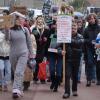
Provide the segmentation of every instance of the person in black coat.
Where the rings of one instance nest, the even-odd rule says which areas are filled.
[[[69,98],[70,96],[70,87],[71,89],[70,83],[70,79],[72,79],[72,90],[73,96],[78,96],[77,91],[78,76],[77,78],[79,69],[80,63],[80,61],[82,53],[82,45],[84,42],[83,36],[77,33],[77,28],[78,30],[77,23],[73,22],[72,27],[72,40],[70,44],[66,44],[66,61],[65,66],[66,64],[65,71],[65,92],[63,96],[64,100],[65,98]]]
[[[95,60],[96,62],[95,57],[95,48],[94,43],[98,33],[100,32],[100,25],[99,27],[97,17],[95,14],[91,14],[87,16],[88,25],[84,32],[84,36],[83,34],[85,40],[84,51],[85,64],[86,70],[87,82],[86,86],[88,87],[92,86],[91,85],[92,80],[96,79],[96,69],[95,71],[96,67],[96,63]]]

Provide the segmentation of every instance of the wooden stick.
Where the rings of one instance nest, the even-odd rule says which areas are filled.
[[[65,84],[65,53],[63,56],[63,84]],[[66,51],[65,44],[64,42],[63,47],[63,51],[65,52]]]

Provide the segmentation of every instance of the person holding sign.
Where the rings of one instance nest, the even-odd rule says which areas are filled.
[[[67,44],[66,45],[66,61],[65,66],[66,64],[65,71],[65,92],[63,96],[64,100],[65,98],[69,98],[70,96],[70,92],[71,94],[70,90],[71,86],[70,85],[70,79],[72,79],[72,90],[73,96],[78,96],[77,91],[78,78],[78,74],[80,63],[80,61],[82,53],[82,44],[84,43],[84,39],[83,39],[82,35],[81,35],[78,33],[77,32],[78,26],[77,28],[77,23],[73,22],[72,25],[72,36],[71,43]]]
[[[51,26],[51,34],[50,38],[51,40],[49,50],[48,48],[49,54],[49,58],[50,68],[50,72],[51,84],[50,89],[54,91],[52,92],[57,92],[59,84],[60,84],[62,74],[62,70],[63,56],[63,51],[62,53],[63,45],[61,43],[57,43],[57,27],[56,22],[57,21],[53,20],[53,24]]]

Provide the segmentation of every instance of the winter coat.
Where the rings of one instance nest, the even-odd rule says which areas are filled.
[[[40,59],[44,57],[46,52],[47,52],[48,48],[47,50],[48,46],[46,45],[48,45],[49,31],[50,30],[45,28],[43,32],[44,33],[39,33],[38,29],[35,27],[34,29],[33,27],[32,34],[34,34],[36,41],[37,47],[36,58],[39,58]],[[47,38],[47,41],[44,41],[44,38]]]
[[[85,28],[84,34],[85,35],[83,35],[85,40],[84,49],[84,56],[85,60],[89,62],[90,60],[90,57],[89,57],[91,54],[91,58],[94,60],[91,60],[91,63],[94,62],[95,62],[95,57],[94,59],[95,54],[95,48],[93,47],[95,47],[93,43],[93,40],[94,42],[96,38],[98,33],[100,32],[100,26],[98,24],[90,25],[90,23],[86,29]],[[93,64],[91,64],[91,65],[92,65]]]
[[[79,34],[75,35],[77,36],[72,37],[72,42],[70,44],[66,44],[66,59],[69,61],[77,61],[78,60],[79,61],[81,57],[82,53],[82,48],[84,41],[83,36]]]

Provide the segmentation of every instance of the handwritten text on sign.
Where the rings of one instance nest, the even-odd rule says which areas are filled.
[[[57,17],[57,42],[60,43],[71,43],[71,38],[72,24],[72,17],[70,16],[65,15],[61,15]]]

